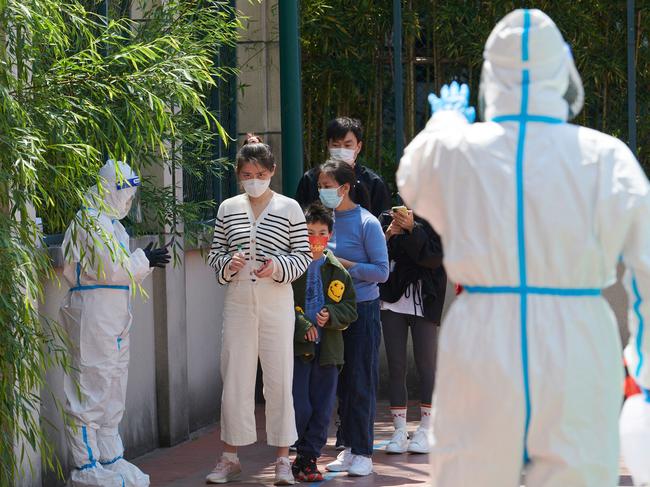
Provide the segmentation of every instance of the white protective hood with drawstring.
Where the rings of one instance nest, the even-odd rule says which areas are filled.
[[[618,416],[620,409],[623,374],[620,342],[616,319],[600,291],[616,282],[616,265],[622,257],[627,267],[626,282],[630,299],[630,343],[624,351],[630,371],[642,387],[650,388],[650,334],[645,328],[650,310],[650,202],[648,178],[623,142],[597,131],[566,123],[582,106],[583,89],[568,47],[554,22],[540,10],[515,10],[499,22],[488,39],[484,53],[479,108],[486,122],[469,125],[462,114],[439,110],[406,149],[396,176],[400,194],[414,212],[426,218],[442,237],[445,267],[451,280],[466,286],[442,323],[434,401],[434,443],[431,454],[433,487],[517,487],[524,470],[528,487],[614,487],[618,480]]]
[[[100,170],[100,187],[92,187],[86,198],[86,207],[79,211],[65,234],[63,245],[65,256],[64,274],[71,287],[60,308],[61,321],[69,336],[72,373],[63,380],[67,410],[75,427],[65,427],[74,467],[68,484],[74,487],[148,487],[150,478],[121,457],[124,450],[118,429],[125,408],[129,355],[129,332],[131,324],[131,283],[140,283],[151,273],[149,262],[142,249],[129,252],[129,236],[119,220],[128,214],[140,180],[129,166],[121,162],[108,161]]]

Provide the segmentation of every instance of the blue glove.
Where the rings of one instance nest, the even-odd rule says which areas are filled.
[[[644,396],[646,402],[650,403],[650,390],[648,389],[642,389]]]
[[[433,93],[429,94],[428,99],[433,114],[442,110],[451,110],[456,111],[465,116],[469,123],[473,123],[476,118],[475,108],[469,106],[469,98],[470,94],[468,84],[459,85],[455,80],[449,85],[444,85],[441,90],[440,98]]]

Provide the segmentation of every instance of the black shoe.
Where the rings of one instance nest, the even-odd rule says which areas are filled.
[[[305,458],[301,470],[294,474],[295,479],[301,482],[321,482],[325,479],[322,474],[319,470],[317,464],[317,458],[315,457]]]
[[[303,456],[299,454],[297,454],[291,465],[292,474],[293,474],[295,478],[302,470],[305,463],[307,459]]]

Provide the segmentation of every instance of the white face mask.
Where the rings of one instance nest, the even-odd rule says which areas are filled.
[[[331,158],[343,161],[349,164],[353,164],[355,162],[356,154],[356,149],[338,148],[329,148],[329,151]]]
[[[243,188],[248,195],[254,198],[259,197],[265,193],[268,188],[270,184],[270,179],[249,179],[247,180],[243,180],[242,183]]]

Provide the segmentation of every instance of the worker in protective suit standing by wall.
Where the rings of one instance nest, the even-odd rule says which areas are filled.
[[[129,334],[132,318],[131,311],[132,285],[141,283],[150,273],[153,267],[163,267],[170,261],[167,248],[153,249],[151,244],[144,249],[129,252],[129,237],[119,220],[128,215],[140,181],[135,172],[125,163],[109,161],[99,171],[99,185],[92,187],[86,197],[85,205],[78,213],[65,234],[63,246],[65,254],[64,276],[71,286],[60,308],[61,321],[69,336],[72,372],[64,378],[66,409],[74,426],[65,428],[74,466],[69,483],[72,487],[148,487],[150,478],[122,457],[124,450],[118,429],[125,408],[129,355]]]
[[[615,282],[617,262],[622,258],[627,268],[626,281],[630,298],[630,343],[624,351],[630,371],[642,388],[650,388],[650,332],[643,327],[650,321],[650,200],[648,179],[625,144],[603,133],[566,123],[582,109],[583,88],[569,49],[553,21],[540,10],[516,10],[499,22],[486,42],[478,106],[485,123],[469,124],[468,89],[452,85],[430,99],[435,113],[423,131],[406,148],[397,176],[399,191],[412,210],[428,219],[442,238],[445,253],[444,264],[451,280],[463,284],[465,289],[453,305],[442,326],[438,356],[431,461],[434,487],[516,487],[524,471],[527,487],[609,487],[618,485],[618,421],[622,388],[621,347],[615,318],[600,291]]]

